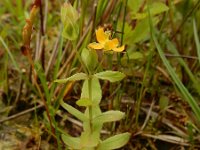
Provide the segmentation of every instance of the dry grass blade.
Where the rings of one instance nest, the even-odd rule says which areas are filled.
[[[189,141],[177,136],[165,135],[164,134],[160,135],[154,135],[143,133],[140,135],[147,137],[153,138],[159,140],[160,140],[171,143],[179,145],[188,146],[189,146],[191,145],[187,142]]]

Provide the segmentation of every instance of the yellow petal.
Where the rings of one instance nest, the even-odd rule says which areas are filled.
[[[103,45],[102,44],[93,42],[94,43],[90,43],[88,46],[89,48],[96,49],[103,49]]]
[[[96,32],[96,37],[98,42],[102,44],[106,42],[105,41],[109,39],[109,36],[105,33],[103,28],[101,27],[97,29]]]
[[[107,50],[111,50],[117,47],[119,43],[118,39],[116,38],[111,40],[110,40],[105,43],[104,49]]]
[[[118,47],[114,48],[113,47],[113,51],[118,52],[122,52],[125,48],[124,44],[123,46],[116,48]]]

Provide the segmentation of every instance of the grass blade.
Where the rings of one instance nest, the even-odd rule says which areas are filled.
[[[193,82],[193,86],[199,94],[200,96],[200,88],[199,84],[200,84],[199,82],[191,71],[187,64],[186,63],[183,59],[179,57],[180,58],[177,58],[178,61],[184,69],[187,74],[192,82]],[[180,55],[178,51],[175,47],[172,42],[167,39],[166,43],[169,49],[169,51],[178,56]]]
[[[194,112],[199,122],[200,122],[200,108],[195,100],[192,96],[187,89],[180,80],[175,72],[169,62],[166,58],[162,49],[159,43],[158,42],[157,37],[156,39],[155,34],[152,30],[152,38],[154,42],[160,56],[171,77],[172,77],[172,79],[175,83],[178,88],[185,99],[189,104]]]
[[[199,40],[198,33],[196,25],[196,22],[194,18],[193,21],[193,28],[195,41],[196,45],[198,58],[200,64],[200,44]]]
[[[167,59],[165,56],[163,51],[155,35],[155,30],[153,29],[150,13],[149,11],[149,20],[151,31],[151,37],[153,41],[160,56],[160,57],[168,71],[172,79],[175,83],[175,84],[178,88],[180,91],[182,95],[188,103],[192,109],[195,114],[198,121],[200,122],[200,108],[197,103],[195,99],[192,96],[187,89],[180,80]]]
[[[8,54],[16,69],[20,72],[21,72],[17,63],[14,58],[7,45],[1,36],[0,35],[0,40],[5,49]]]

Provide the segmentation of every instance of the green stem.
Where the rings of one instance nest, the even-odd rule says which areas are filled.
[[[92,133],[93,128],[92,130],[93,127],[92,123],[93,115],[92,110],[92,106],[90,106],[88,107],[89,111],[89,123],[90,131],[91,135]],[[89,98],[92,102],[92,78],[89,74],[88,84]]]

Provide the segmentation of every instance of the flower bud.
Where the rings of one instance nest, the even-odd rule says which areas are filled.
[[[98,57],[96,53],[96,51],[89,50],[86,48],[85,48],[82,50],[81,57],[83,61],[83,62],[89,71],[92,72],[94,71],[98,64]]]
[[[71,40],[76,40],[77,36],[78,38],[79,30],[78,22],[79,16],[77,11],[69,2],[65,2],[63,6],[61,8],[61,20],[63,24],[63,30],[62,35],[63,37],[68,39]]]

